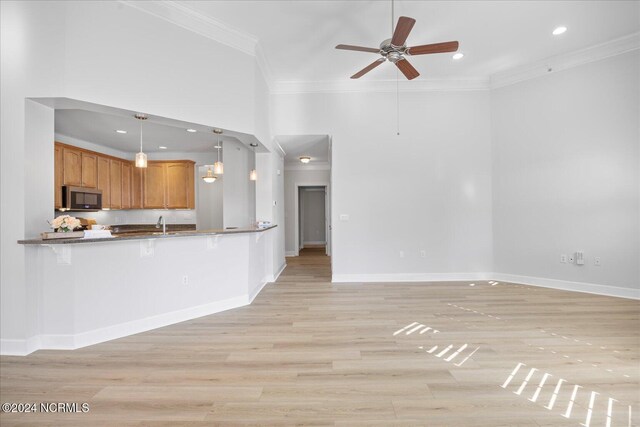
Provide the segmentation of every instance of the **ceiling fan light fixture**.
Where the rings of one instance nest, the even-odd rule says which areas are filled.
[[[567,31],[567,27],[565,26],[558,26],[553,30],[552,34],[556,36],[564,33]]]
[[[459,60],[463,58],[464,56],[464,54],[460,52],[455,53],[452,57],[455,60]]]
[[[303,156],[299,157],[299,159],[302,163],[306,164],[310,162],[311,158],[308,156]]]

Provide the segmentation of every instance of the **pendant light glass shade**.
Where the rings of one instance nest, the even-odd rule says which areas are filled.
[[[212,183],[216,181],[217,177],[217,176],[214,175],[213,172],[211,168],[208,168],[206,175],[202,177],[203,181],[206,183]]]
[[[218,161],[217,160],[214,164],[213,171],[216,175],[220,175],[224,173],[224,167],[222,162]]]
[[[249,178],[252,181],[256,181],[257,179],[257,173],[256,169],[253,169],[250,171]]]
[[[135,157],[135,166],[139,168],[146,168],[147,166],[147,155],[141,151],[142,152],[137,153]]]
[[[223,163],[220,159],[220,148],[223,146],[218,137],[217,150],[217,159],[215,163],[214,162],[213,172],[217,175],[222,175],[224,172],[224,168]],[[214,132],[215,133],[219,134],[215,129]]]
[[[136,154],[135,159],[135,166],[139,168],[147,168],[147,155],[143,151],[143,144],[142,125],[143,121],[148,119],[147,115],[141,114],[134,114],[136,119],[140,120],[140,152]]]

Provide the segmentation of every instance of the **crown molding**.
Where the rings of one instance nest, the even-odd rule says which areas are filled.
[[[255,56],[256,46],[259,40],[253,35],[231,27],[222,22],[202,14],[186,6],[175,1],[168,0],[164,1],[154,0],[145,1],[123,0],[119,0],[121,3],[157,17],[203,36],[252,56]]]
[[[402,92],[460,91],[466,91],[489,90],[489,78],[469,78],[467,79],[429,79],[397,82],[396,80],[355,80],[347,79],[331,81],[274,81],[272,94],[319,93],[380,92],[394,92],[398,89]]]
[[[491,89],[499,88],[542,76],[552,72],[560,71],[611,57],[635,50],[640,49],[640,31],[633,34],[619,38],[583,49],[565,54],[558,55],[546,58],[536,62],[493,74],[490,80],[490,85]]]

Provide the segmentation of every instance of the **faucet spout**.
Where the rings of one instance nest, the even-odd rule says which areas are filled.
[[[163,216],[161,215],[158,220],[155,227],[160,229],[160,225],[162,225],[163,233],[163,235],[166,235],[166,223]]]

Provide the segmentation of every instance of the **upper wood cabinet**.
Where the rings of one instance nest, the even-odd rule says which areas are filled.
[[[63,175],[63,148],[57,145],[54,148],[54,208],[62,208],[62,197]]]
[[[97,161],[98,157],[97,155],[83,152],[81,154],[81,167],[82,187],[93,188],[97,188]]]
[[[102,208],[113,209],[195,209],[194,161],[185,160],[163,161],[148,161],[148,168],[137,168],[131,161],[56,142],[54,148],[54,176],[55,208],[62,208],[62,186],[68,185],[100,189],[102,193]]]
[[[148,166],[143,172],[143,178],[144,208],[183,209],[191,209],[195,208],[194,186],[194,163],[190,161],[156,161],[152,162],[148,162]]]
[[[110,204],[111,209],[122,209],[122,161],[118,160],[110,159]]]
[[[166,163],[166,170],[167,183],[166,188],[166,208],[179,208],[186,209],[190,207],[189,198],[189,176],[193,174],[193,165],[186,163]]]
[[[166,207],[166,184],[167,178],[165,165],[161,163],[148,162],[147,168],[144,169],[143,174],[143,208],[162,209]]]
[[[110,159],[105,157],[100,156],[97,160],[97,188],[102,191],[102,202],[103,208],[111,208],[110,195]]]
[[[122,162],[122,192],[121,196],[122,204],[122,209],[130,209],[131,207],[132,178],[132,168],[131,163],[127,162]]]
[[[133,163],[131,167],[132,168],[131,189],[131,209],[143,209],[143,168],[137,168]]]
[[[82,186],[82,166],[81,151],[67,147],[63,147],[63,185],[74,186]]]

